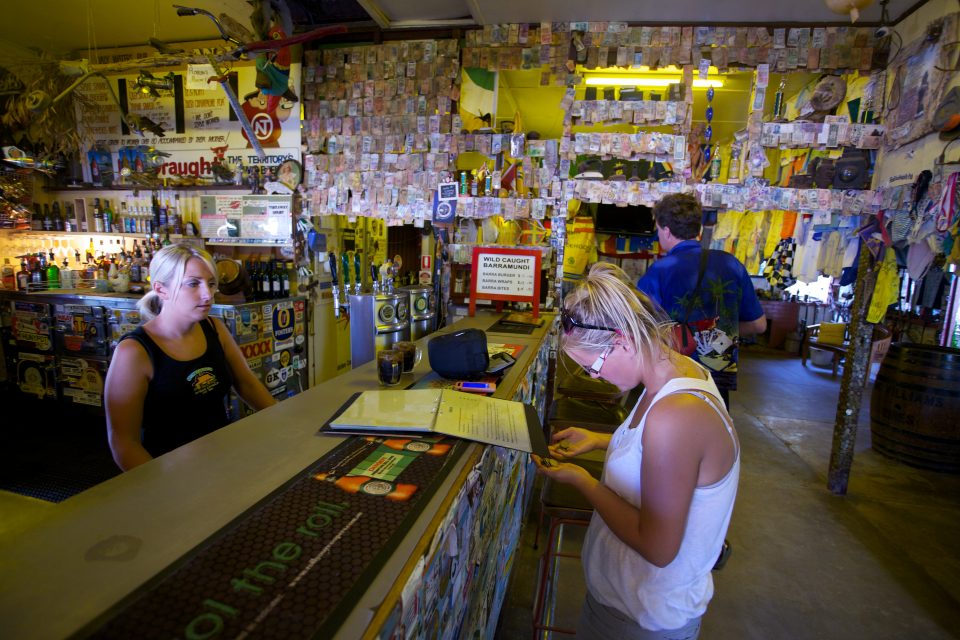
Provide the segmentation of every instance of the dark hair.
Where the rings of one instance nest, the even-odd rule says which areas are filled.
[[[669,229],[673,236],[681,240],[695,239],[701,231],[702,213],[702,207],[694,195],[683,193],[677,193],[665,196],[658,201],[653,209],[654,220],[661,227]]]

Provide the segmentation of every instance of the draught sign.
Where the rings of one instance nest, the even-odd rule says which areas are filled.
[[[497,301],[525,301],[533,304],[533,316],[538,317],[539,301],[541,251],[535,250],[482,247],[474,247],[473,252],[469,314],[474,316],[476,299],[485,299]]]

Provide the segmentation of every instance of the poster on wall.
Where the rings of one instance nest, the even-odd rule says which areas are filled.
[[[528,302],[532,305],[533,317],[537,319],[539,311],[541,259],[543,254],[537,249],[522,249],[476,246],[473,250],[470,289],[469,316],[474,316],[477,299],[493,300],[497,302],[510,301]]]
[[[256,137],[265,152],[265,158],[259,158],[220,84],[212,79],[212,68],[208,65],[190,65],[162,75],[144,71],[109,76],[109,80],[95,77],[78,86],[77,108],[78,129],[89,145],[109,150],[114,176],[137,160],[120,150],[146,146],[161,152],[159,178],[190,178],[215,179],[217,163],[228,167],[275,166],[290,158],[299,160],[300,132],[299,103],[280,96],[268,96],[255,86],[256,68],[252,62],[234,64],[227,78]],[[301,65],[295,62],[290,69],[290,87],[299,87]],[[84,164],[84,181],[95,182],[89,159]],[[128,122],[124,122],[117,103],[110,94],[110,88],[128,115]],[[141,127],[143,136],[131,127],[130,123]]]
[[[888,69],[888,78],[885,104],[889,112],[886,134],[887,149],[895,149],[934,131],[932,121],[936,107],[941,99],[951,72],[955,41],[951,34],[956,32],[958,14],[953,13],[933,22],[927,27],[926,36],[912,42],[896,55]]]
[[[200,235],[210,243],[233,244],[289,244],[292,233],[292,220],[291,216],[292,196],[286,195],[217,194],[200,196]]]

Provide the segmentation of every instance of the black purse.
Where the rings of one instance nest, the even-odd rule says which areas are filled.
[[[869,162],[867,154],[862,150],[848,148],[844,150],[841,158],[836,161],[832,187],[836,189],[865,189],[869,184],[869,177],[868,172]]]

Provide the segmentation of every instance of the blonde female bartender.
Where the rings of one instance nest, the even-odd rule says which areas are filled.
[[[216,268],[209,254],[187,244],[174,244],[159,250],[150,263],[152,289],[137,303],[144,324],[122,338],[112,358],[105,385],[108,440],[115,462],[126,471],[228,424],[226,397],[231,385],[249,405],[259,410],[278,402],[252,372],[240,350],[222,322],[209,316],[217,286]]]

